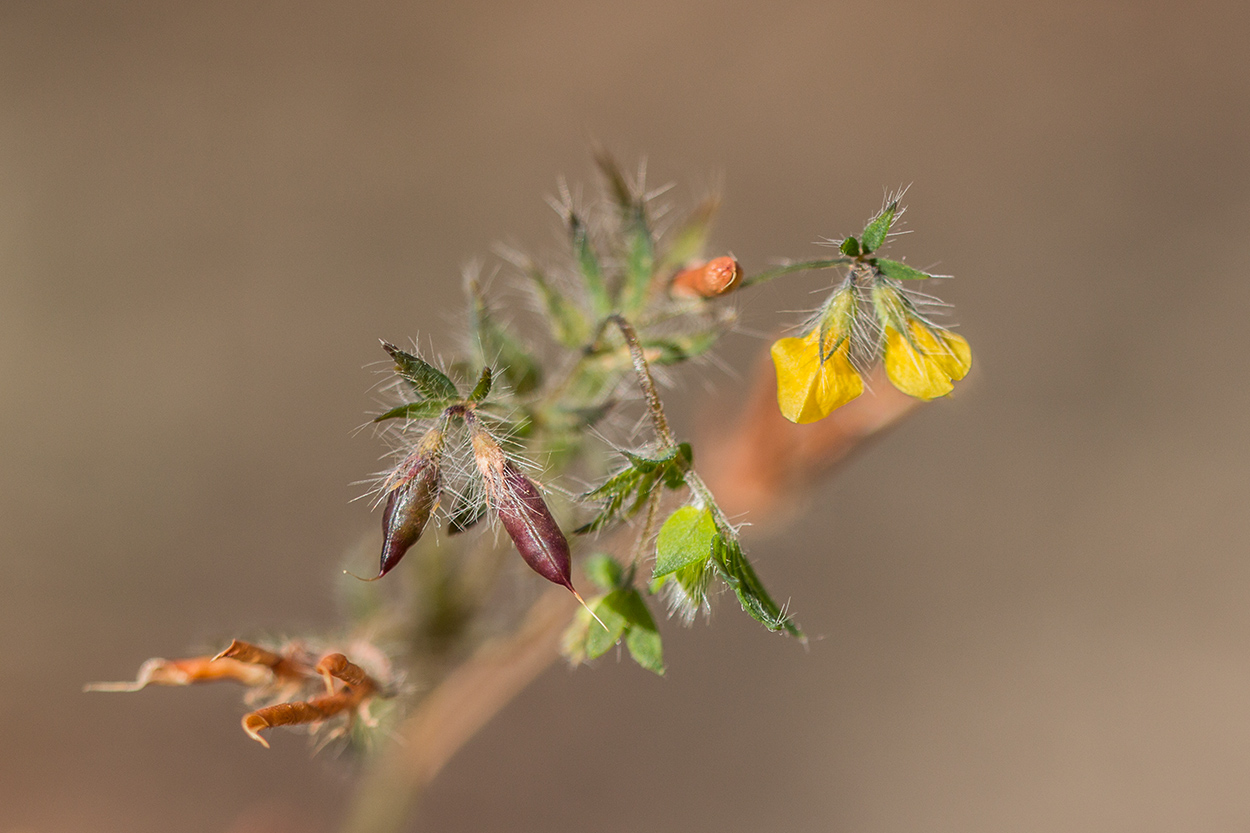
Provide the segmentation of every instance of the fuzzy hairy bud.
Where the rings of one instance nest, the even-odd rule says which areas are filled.
[[[396,566],[405,553],[418,541],[438,501],[441,488],[441,470],[443,430],[436,426],[426,433],[414,451],[407,457],[393,476],[396,481],[390,486],[383,515],[384,540],[380,560],[380,570],[376,578],[380,578]]]

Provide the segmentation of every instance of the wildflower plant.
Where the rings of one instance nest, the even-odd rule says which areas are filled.
[[[814,423],[864,393],[866,377],[879,362],[895,387],[924,401],[947,394],[971,366],[966,340],[932,321],[938,302],[909,288],[934,276],[880,254],[904,209],[893,197],[857,236],[835,241],[835,257],[790,263],[749,276],[732,256],[703,254],[719,200],[710,197],[679,220],[662,213],[642,174],[630,179],[606,152],[596,158],[604,183],[604,200],[586,205],[562,185],[554,206],[564,227],[565,251],[548,262],[511,248],[498,252],[535,303],[534,327],[522,329],[473,271],[464,279],[469,347],[461,358],[441,365],[419,352],[383,342],[392,373],[388,406],[373,420],[395,444],[395,464],[374,483],[383,532],[377,571],[366,583],[343,579],[347,622],[339,635],[270,649],[238,641],[216,656],[150,661],[133,684],[96,684],[111,691],[227,679],[243,684],[261,706],[242,719],[246,734],[267,745],[260,732],[283,725],[332,726],[354,741],[392,730],[399,713],[428,707],[428,693],[453,683],[471,659],[510,634],[525,634],[546,603],[533,573],[580,603],[545,620],[561,627],[560,650],[574,666],[600,657],[619,645],[644,670],[666,673],[660,627],[665,613],[687,625],[726,596],[767,630],[802,640],[803,632],[784,603],[766,588],[733,523],[700,473],[695,447],[673,434],[656,375],[704,356],[737,322],[729,294],[782,276],[830,269],[836,276],[825,301],[797,334],[772,344],[779,410],[791,423]]]

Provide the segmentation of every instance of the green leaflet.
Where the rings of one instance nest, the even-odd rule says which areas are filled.
[[[524,395],[534,391],[542,382],[542,372],[536,360],[493,316],[476,281],[469,280],[466,287],[470,297],[471,322],[477,334],[482,364],[498,366],[505,380],[516,394]]]
[[[902,262],[877,257],[875,264],[878,270],[888,277],[898,280],[919,280],[931,278],[931,275],[915,269]]]
[[[587,557],[583,562],[583,570],[591,581],[605,591],[610,591],[624,585],[624,571],[620,564],[610,555],[603,553],[596,553]]]
[[[880,214],[867,224],[861,236],[862,250],[866,254],[876,251],[885,241],[897,210],[898,203],[896,199],[888,205]]]
[[[699,563],[703,563],[713,556],[714,543],[719,537],[712,513],[705,508],[688,505],[676,510],[664,523],[657,538],[656,551],[656,561],[653,572],[653,578],[660,578]]]
[[[562,642],[563,653],[575,664],[600,657],[606,653],[623,638],[630,655],[640,666],[659,675],[663,675],[662,643],[653,618],[638,590],[631,587],[615,589],[588,601],[587,608],[580,610],[565,633]],[[601,620],[595,622],[590,611]]]
[[[849,256],[854,257],[860,255],[860,248],[859,241],[853,236],[845,239],[841,244],[839,248],[842,253]]]
[[[772,631],[785,633],[802,638],[803,634],[793,622],[771,598],[756,575],[735,537],[728,538],[718,535],[715,540],[714,557],[718,575],[734,590],[744,611]]]
[[[436,400],[449,400],[460,398],[457,389],[448,377],[436,368],[414,355],[408,353],[387,342],[382,342],[382,346],[395,362],[395,372],[406,381],[424,398]]]
[[[677,489],[683,485],[685,473],[689,471],[692,461],[692,449],[688,443],[682,443],[656,458],[624,452],[630,465],[611,476],[601,485],[582,496],[587,499],[597,499],[603,501],[600,511],[591,521],[575,530],[574,534],[585,534],[599,530],[616,522],[629,518],[641,510],[658,486],[662,485],[670,489]]]

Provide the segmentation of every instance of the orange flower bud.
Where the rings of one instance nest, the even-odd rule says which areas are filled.
[[[674,277],[670,286],[670,293],[673,297],[684,298],[711,298],[730,292],[739,285],[742,275],[742,269],[734,257],[722,256],[713,259],[699,266],[684,269]]]

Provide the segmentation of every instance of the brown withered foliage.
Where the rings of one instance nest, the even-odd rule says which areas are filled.
[[[324,680],[327,694],[305,700],[273,703],[248,713],[242,720],[244,732],[267,748],[269,744],[258,732],[274,727],[315,724],[341,714],[347,714],[351,720],[358,716],[372,726],[368,711],[369,700],[380,693],[381,687],[369,674],[341,653],[329,653],[313,666],[300,648],[291,648],[281,653],[236,639],[224,650],[216,655],[169,660],[155,657],[144,662],[134,682],[107,682],[87,684],[85,691],[133,692],[150,685],[180,686],[222,680],[238,682],[251,689],[249,700],[288,699],[318,679]]]

